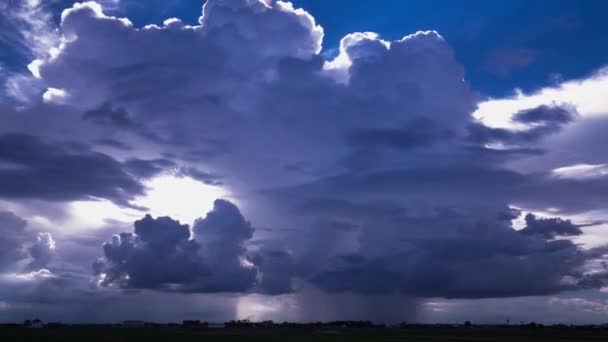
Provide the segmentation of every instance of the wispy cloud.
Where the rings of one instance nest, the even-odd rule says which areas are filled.
[[[59,40],[59,36],[56,25],[53,21],[53,16],[49,6],[54,2],[43,2],[40,0],[26,0],[22,1],[11,1],[0,3],[0,17],[3,23],[3,30],[0,31],[0,40],[23,56],[31,59],[43,56],[54,46],[56,46]]]

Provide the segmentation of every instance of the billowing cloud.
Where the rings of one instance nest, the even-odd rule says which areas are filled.
[[[571,124],[580,108],[559,102],[519,108],[510,113],[523,130],[485,126],[470,115],[476,109],[475,96],[464,80],[464,72],[446,41],[435,31],[418,32],[395,41],[386,41],[371,33],[354,33],[343,38],[336,60],[328,61],[318,54],[323,33],[311,16],[280,1],[267,4],[257,1],[210,1],[206,4],[198,26],[188,26],[177,20],[167,20],[164,25],[135,28],[130,21],[105,15],[101,7],[90,3],[77,5],[63,13],[61,26],[65,41],[55,58],[44,60],[39,70],[49,87],[65,90],[69,104],[84,109],[86,120],[127,130],[144,126],[179,158],[196,155],[190,146],[218,143],[230,152],[205,160],[226,175],[222,180],[241,194],[261,188],[271,189],[258,205],[278,218],[266,220],[299,232],[285,237],[285,249],[264,248],[250,261],[243,259],[247,252],[245,244],[255,233],[236,208],[221,201],[207,217],[193,224],[193,237],[184,235],[158,250],[167,253],[165,260],[176,259],[206,282],[167,271],[168,279],[153,274],[141,287],[170,289],[169,283],[187,284],[176,289],[198,291],[244,291],[252,287],[258,266],[269,292],[290,290],[293,278],[304,278],[329,291],[351,291],[373,295],[396,291],[415,296],[482,297],[554,293],[566,289],[561,282],[562,277],[577,277],[587,258],[574,243],[547,241],[547,234],[519,234],[503,216],[511,204],[529,208],[555,207],[566,212],[593,208],[606,194],[593,183],[576,184],[541,173],[527,173],[502,167],[505,163],[542,152],[544,139]],[[117,237],[107,250],[130,248],[150,257],[157,249],[136,232]],[[284,213],[316,199],[328,199],[351,215],[338,215],[335,211],[298,213],[298,220],[283,218]],[[108,282],[137,287],[137,272],[110,267]],[[274,165],[306,165],[307,173],[295,173]],[[517,273],[526,274],[507,284],[494,281]],[[305,243],[297,237],[309,229],[313,227]],[[350,202],[354,197],[364,199],[362,209],[355,210],[360,204]],[[487,277],[468,270],[488,269]],[[202,261],[193,265],[189,255],[197,255]],[[192,252],[186,247],[193,244],[201,248]],[[436,265],[436,272],[428,272],[429,265]],[[536,287],[527,284],[537,276]],[[82,86],[93,83],[95,91]],[[550,267],[560,260],[562,268]],[[494,148],[498,142],[509,148]]]
[[[554,237],[580,234],[579,228],[568,221],[557,219],[538,219],[528,216],[528,227],[518,232],[511,225],[510,220],[519,215],[508,210],[503,211],[486,206],[483,212],[467,212],[461,208],[430,208],[429,212],[415,212],[396,208],[392,211],[374,213],[373,208],[354,203],[349,206],[370,213],[364,216],[356,216],[342,210],[333,210],[333,216],[348,218],[355,223],[354,240],[353,244],[327,250],[324,254],[316,251],[315,256],[324,256],[320,259],[301,259],[306,265],[305,274],[314,283],[330,292],[352,292],[370,295],[377,294],[398,293],[418,297],[471,298],[506,297],[550,294],[577,288],[573,283],[564,283],[566,278],[584,287],[587,280],[583,274],[584,264],[596,256],[582,251],[569,240],[548,241]],[[326,229],[322,235],[335,241],[335,237]],[[324,209],[324,215],[332,215],[332,210]],[[315,246],[305,246],[310,252]],[[343,237],[337,241],[348,241]]]
[[[160,217],[155,219],[148,215],[144,218],[134,222],[134,233],[123,233],[112,237],[112,241],[104,244],[104,257],[94,263],[93,268],[99,279],[99,284],[103,286],[115,285],[121,288],[146,289],[180,292],[245,292],[255,285],[257,271],[251,262],[247,260],[243,243],[252,237],[253,229],[251,224],[245,220],[236,205],[224,200],[216,200],[212,209],[207,216],[196,221],[191,232],[189,226],[167,217]]]
[[[575,225],[570,221],[557,218],[538,218],[533,214],[527,214],[525,217],[526,227],[520,231],[523,234],[533,235],[537,234],[549,239],[558,236],[574,236],[584,234],[579,225]]]
[[[603,113],[604,70],[589,79],[500,100],[478,101],[448,43],[437,31],[420,31],[390,42],[369,31],[346,34],[335,59],[329,61],[320,53],[324,31],[309,13],[283,1],[208,0],[197,25],[188,25],[177,19],[137,28],[130,20],[109,15],[95,2],[78,3],[62,12],[60,26],[61,42],[49,56],[38,59],[35,72],[46,89],[38,102],[15,113],[3,132],[18,131],[0,136],[0,196],[13,201],[36,199],[62,201],[103,198],[125,207],[146,189],[141,181],[167,170],[228,189],[240,208],[227,200],[217,200],[209,213],[189,226],[173,218],[147,216],[134,223],[134,230],[113,236],[103,247],[103,257],[93,265],[100,286],[95,293],[111,293],[112,288],[181,293],[259,293],[294,297],[315,304],[330,295],[337,297],[328,305],[341,306],[344,298],[356,305],[357,318],[375,314],[368,308],[396,297],[414,308],[386,315],[413,314],[422,297],[483,298],[558,294],[562,291],[599,288],[605,284],[606,270],[589,271],[590,264],[603,262],[601,249],[590,251],[568,239],[584,234],[585,227],[567,216],[605,209],[608,192],[603,171],[603,154],[585,148],[588,142],[561,156],[566,135],[581,137],[581,130],[595,126],[589,137],[602,138],[604,126],[589,123],[590,116]],[[54,240],[42,235],[29,254],[44,264]],[[525,211],[551,211],[555,217],[526,216],[526,228],[516,231],[512,221],[521,215]],[[78,143],[64,143],[66,134]]]
[[[55,243],[50,233],[42,233],[34,234],[27,230],[27,222],[21,218],[10,212],[0,211],[0,272],[18,272],[26,269],[35,272],[44,269],[50,262],[54,254],[55,248]],[[31,260],[27,267],[22,264],[28,260]]]
[[[31,269],[37,269],[37,270],[45,268],[51,261],[54,256],[56,247],[52,235],[49,233],[38,233],[35,243],[29,249],[30,254],[33,260],[28,266]]]

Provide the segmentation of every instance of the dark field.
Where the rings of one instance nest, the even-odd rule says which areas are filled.
[[[399,329],[395,328],[373,329],[292,329],[277,328],[255,329],[232,328],[220,329],[146,328],[131,328],[109,327],[105,328],[89,327],[71,327],[67,328],[45,328],[41,329],[5,328],[0,329],[0,340],[4,342],[9,341],[59,341],[64,342],[77,341],[130,342],[147,341],[290,341],[396,341],[514,341],[608,341],[608,329],[577,328],[539,328],[535,329],[487,327],[461,328],[429,327]]]

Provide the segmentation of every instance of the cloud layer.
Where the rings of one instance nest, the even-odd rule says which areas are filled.
[[[207,215],[187,225],[174,217],[143,216],[126,233],[122,222],[105,220],[115,235],[95,233],[86,255],[99,255],[97,243],[104,241],[102,255],[93,265],[96,295],[166,293],[215,293],[261,294],[269,298],[294,297],[304,316],[311,317],[310,304],[333,295],[336,316],[345,297],[359,316],[383,317],[415,314],[422,300],[435,297],[464,299],[556,295],[569,291],[597,289],[605,285],[604,248],[587,249],[570,240],[584,235],[589,224],[569,217],[604,211],[608,193],[603,155],[588,142],[603,131],[584,137],[585,126],[605,127],[589,121],[589,114],[603,112],[601,101],[591,95],[567,97],[563,94],[586,89],[597,95],[604,71],[594,78],[508,99],[479,102],[447,41],[436,31],[420,31],[390,42],[371,32],[354,32],[343,37],[336,58],[329,60],[322,55],[323,30],[309,13],[284,1],[208,0],[197,25],[187,25],[177,19],[137,28],[130,20],[109,15],[95,2],[77,3],[62,12],[60,22],[61,43],[34,63],[37,86],[47,90],[23,109],[0,108],[1,114],[11,118],[0,134],[0,198],[10,202],[64,203],[82,200],[106,200],[136,210],[132,200],[147,193],[145,181],[167,171],[228,189],[234,198],[216,200]],[[61,282],[87,291],[91,261],[67,260],[70,266],[55,270],[51,261],[63,254],[59,238],[42,233],[26,239],[24,222],[7,212],[0,217],[4,233],[0,263],[10,268],[22,263],[31,279],[41,279],[52,288]],[[374,303],[385,303],[395,297],[413,307],[406,312],[373,312]],[[574,146],[568,155],[559,154],[565,145]],[[524,227],[516,230],[515,221],[523,221]],[[32,273],[46,267],[50,273]]]

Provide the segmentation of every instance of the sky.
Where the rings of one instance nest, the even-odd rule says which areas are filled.
[[[46,321],[111,322],[136,319],[162,322],[195,319],[217,322],[234,319],[301,321],[361,319],[383,322],[458,323],[468,320],[475,322],[606,323],[608,316],[608,159],[605,150],[608,121],[608,46],[601,43],[608,30],[603,14],[608,8],[605,1],[406,1],[386,0],[380,5],[368,1],[184,0],[103,0],[78,3],[62,0],[11,0],[0,2],[0,322],[13,322],[38,317]]]

